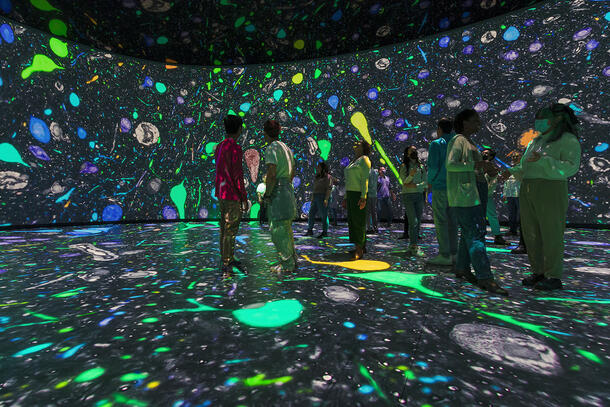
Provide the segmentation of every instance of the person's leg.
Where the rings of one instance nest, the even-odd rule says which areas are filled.
[[[318,202],[317,195],[314,195],[314,196],[311,203],[309,212],[308,217],[308,229],[307,233],[310,234],[314,231],[313,230],[315,223],[315,218],[319,208],[318,209],[319,204]]]
[[[546,181],[538,183],[535,191],[534,204],[540,227],[542,241],[543,257],[544,261],[543,272],[546,278],[550,278],[561,279],[563,272],[564,242],[564,236],[566,221],[566,215],[569,201],[566,181]]]
[[[374,231],[378,231],[377,205],[377,198],[375,197],[370,197],[367,203],[367,206],[371,205],[370,206],[369,211],[371,215],[371,220],[372,224],[371,225]]]
[[[415,240],[416,244],[419,242],[420,238],[419,238],[421,231],[421,223],[423,212],[423,210],[425,199],[424,195],[420,194],[417,195],[419,195],[417,199],[416,199],[414,203],[415,213],[415,220],[417,224],[416,230],[417,232],[417,239]]]
[[[524,242],[526,247],[531,270],[534,276],[538,278],[543,276],[544,272],[544,257],[542,243],[542,236],[540,230],[540,226],[538,222],[539,217],[536,211],[536,207],[534,203],[535,197],[535,189],[539,186],[534,184],[531,180],[525,179],[522,184],[520,195],[521,225]]]
[[[393,218],[393,211],[392,202],[390,198],[388,197],[389,198],[385,198],[387,203],[387,207],[388,223],[388,229],[390,229],[392,228]]]
[[[483,222],[483,215],[481,205],[473,207],[460,208],[459,222],[462,227],[462,235],[465,243],[468,249],[468,254],[472,264],[477,280],[484,280],[493,279],[493,275],[491,271],[489,259],[486,252],[485,243],[485,226]]]
[[[404,200],[406,213],[406,217],[408,218],[409,231],[410,247],[417,245],[418,231],[418,224],[416,218],[416,201],[420,198],[419,193],[405,193],[404,196]]]
[[[435,227],[436,236],[439,248],[438,250],[440,255],[449,259],[451,253],[450,252],[449,241],[448,214],[447,195],[446,191],[440,190],[432,190],[432,205],[433,219]]]
[[[454,207],[451,209],[455,217],[460,230],[455,269],[457,275],[471,274],[471,265],[467,242],[466,243],[464,228],[468,226],[466,221],[467,219],[467,214],[463,213],[468,208]]]
[[[228,265],[229,261],[224,262],[226,258],[225,255],[225,230],[226,226],[225,223],[226,211],[225,200],[219,198],[219,203],[220,219],[219,224],[220,228],[219,235],[219,245],[221,261],[222,265]]]
[[[446,209],[448,218],[448,226],[449,248],[450,252],[452,256],[456,256],[458,249],[458,224],[455,216],[453,210],[453,208],[449,207],[448,200],[447,201],[447,205]]]
[[[321,215],[322,226],[323,230],[322,234],[326,235],[328,231],[329,220],[328,217],[328,209],[329,211],[328,205],[324,205],[324,196],[322,196],[321,199],[322,201],[319,207],[319,211]]]
[[[222,240],[222,257],[223,265],[227,265],[234,260],[235,239],[238,231],[241,216],[240,205],[239,201],[222,200],[222,208],[221,229],[223,229]]]
[[[517,206],[518,198],[508,197],[506,202],[507,204],[508,216],[509,230],[511,234],[516,234],[518,225],[517,216],[518,211]]]
[[[366,213],[366,220],[365,222],[366,226],[366,230],[369,231],[371,230],[372,222],[372,207],[373,209],[372,202],[372,198],[368,196],[367,200]]]
[[[485,218],[487,210],[488,198],[488,186],[487,182],[477,182],[477,189],[479,194],[479,198],[481,203],[482,210],[483,222],[485,225]]]
[[[496,209],[496,204],[494,198],[489,198],[486,211],[486,215],[490,225],[491,231],[493,236],[499,236],[501,232],[500,230],[500,226]]]
[[[355,244],[356,240],[355,236],[356,236],[355,226],[357,205],[357,201],[358,193],[352,193],[352,191],[346,191],[346,204],[348,227],[349,241]]]
[[[360,197],[360,192],[348,191],[347,196],[348,221],[350,234],[350,241],[356,245],[356,252],[363,250],[366,242],[366,207],[362,209],[359,208],[358,204]]]

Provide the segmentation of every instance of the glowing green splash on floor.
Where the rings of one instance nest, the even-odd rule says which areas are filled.
[[[11,163],[17,163],[29,167],[29,165],[24,162],[19,152],[12,144],[8,143],[0,143],[0,160]]]
[[[371,385],[375,390],[375,391],[382,399],[387,400],[387,396],[382,392],[379,386],[376,382],[372,377],[368,371],[364,366],[359,364],[359,372],[368,380]]]
[[[115,402],[128,405],[129,406],[141,407],[145,407],[148,406],[148,402],[142,401],[135,399],[131,399],[122,394],[118,393],[113,393],[112,396]]]
[[[279,327],[292,322],[298,319],[303,311],[303,307],[298,300],[291,299],[274,301],[266,303],[262,306],[257,308],[244,308],[233,311],[234,317],[240,322],[250,326],[267,328],[274,327]]]
[[[105,369],[101,367],[95,367],[97,368],[90,369],[78,375],[74,380],[75,382],[79,383],[91,381],[101,376],[105,373]]]
[[[45,11],[60,11],[54,7],[46,0],[29,0],[32,5],[40,10]]]
[[[29,354],[34,353],[47,348],[52,345],[54,344],[52,343],[44,343],[42,344],[36,345],[22,350],[12,355],[13,357],[17,357],[22,356]]]
[[[163,311],[163,314],[169,314],[183,312],[190,312],[213,311],[222,311],[222,310],[211,307],[198,303],[197,300],[193,299],[187,299],[186,301],[196,306],[196,308],[173,309],[171,310]]]
[[[184,184],[185,180],[183,182],[173,187],[170,192],[170,197],[176,206],[178,210],[180,220],[185,218],[185,205],[187,194]]]
[[[22,79],[26,79],[31,76],[35,72],[51,72],[57,69],[63,70],[64,68],[55,64],[55,62],[45,55],[40,54],[36,54],[31,65],[24,69],[21,74]]]
[[[596,355],[593,353],[581,349],[577,349],[577,352],[586,358],[590,360],[599,364],[603,364],[602,360]]]
[[[150,375],[147,373],[129,373],[125,374],[120,377],[120,381],[125,382],[133,381],[142,380],[148,377]]]
[[[425,277],[437,275],[435,274],[421,274],[405,273],[389,271],[384,271],[382,272],[358,273],[343,273],[338,275],[360,278],[380,282],[408,287],[415,289],[425,294],[435,297],[443,297],[443,294],[429,289],[423,285],[422,281]]]
[[[483,311],[479,311],[484,314],[501,320],[508,323],[516,325],[524,329],[530,330],[541,335],[555,340],[561,342],[561,340],[550,334],[544,331],[544,327],[542,325],[538,325],[517,320],[510,316],[494,313]]]
[[[64,57],[68,56],[68,50],[67,43],[56,38],[51,38],[49,42],[50,47],[53,52],[58,56],[60,57]]]
[[[536,297],[535,300],[548,301],[555,301],[570,302],[591,303],[609,304],[610,303],[610,299],[591,300],[585,299],[567,298],[545,297]]]
[[[320,154],[322,159],[326,161],[330,152],[331,148],[331,142],[327,140],[318,140],[317,143],[320,150]]]
[[[262,386],[279,383],[284,383],[288,382],[292,380],[292,376],[285,376],[273,379],[264,379],[266,375],[264,374],[259,374],[259,375],[252,377],[244,379],[244,384],[249,387]]]
[[[141,321],[144,323],[153,323],[158,322],[158,318],[150,317],[151,318],[146,318]]]
[[[74,296],[80,294],[80,291],[88,287],[85,286],[83,287],[81,287],[74,289],[66,291],[56,294],[52,295],[52,297],[59,298],[64,298]]]
[[[364,140],[371,144],[372,144],[372,140],[369,133],[367,121],[363,113],[359,112],[355,112],[352,116],[350,120],[351,124],[359,131]]]
[[[58,318],[54,317],[39,313],[27,312],[27,314],[47,321],[58,321]]]

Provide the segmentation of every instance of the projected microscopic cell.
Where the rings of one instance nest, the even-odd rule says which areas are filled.
[[[481,36],[481,41],[483,44],[487,44],[492,42],[493,41],[494,41],[497,36],[497,32],[495,30],[491,30],[486,32]]]
[[[59,124],[55,122],[52,122],[49,127],[52,136],[54,140],[59,141],[69,141],[69,138],[67,134],[66,133],[65,135],[63,130]]]
[[[27,174],[23,174],[13,171],[0,171],[0,189],[13,190],[19,190],[25,188],[28,184],[29,180],[29,176]]]
[[[375,63],[375,67],[380,70],[384,70],[388,68],[390,64],[390,60],[387,58],[379,58]]]
[[[142,122],[137,126],[135,130],[134,135],[140,144],[147,146],[149,146],[155,143],[159,140],[159,131],[156,126],[150,123],[146,122]]]
[[[324,288],[324,295],[328,298],[336,302],[343,303],[350,303],[357,302],[359,298],[358,294],[354,291],[346,287],[342,286],[329,286]]]
[[[149,12],[157,13],[161,13],[166,12],[171,9],[173,3],[163,0],[140,0],[143,9]]]
[[[605,172],[610,170],[610,162],[608,159],[601,157],[591,157],[589,160],[589,166],[596,172]]]
[[[92,256],[94,261],[111,261],[120,257],[117,254],[101,248],[89,243],[79,243],[77,244],[73,244],[68,246],[69,248],[78,250],[83,252]]]

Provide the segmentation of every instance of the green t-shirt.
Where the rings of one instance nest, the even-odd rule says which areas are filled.
[[[293,170],[295,166],[294,155],[291,149],[286,146],[283,142],[276,140],[271,143],[267,148],[265,152],[265,164],[272,164],[276,165],[276,178],[290,178]]]

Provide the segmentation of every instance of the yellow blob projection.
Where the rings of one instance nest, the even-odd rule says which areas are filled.
[[[369,133],[367,121],[363,113],[359,112],[355,112],[352,116],[350,120],[352,125],[359,131],[364,140],[371,144],[372,144],[372,140]]]
[[[337,266],[347,268],[354,270],[365,271],[375,271],[386,270],[390,268],[390,264],[382,261],[368,260],[362,260],[339,262],[333,262],[315,261],[311,260],[308,256],[302,255],[303,258],[312,264],[329,265]]]

